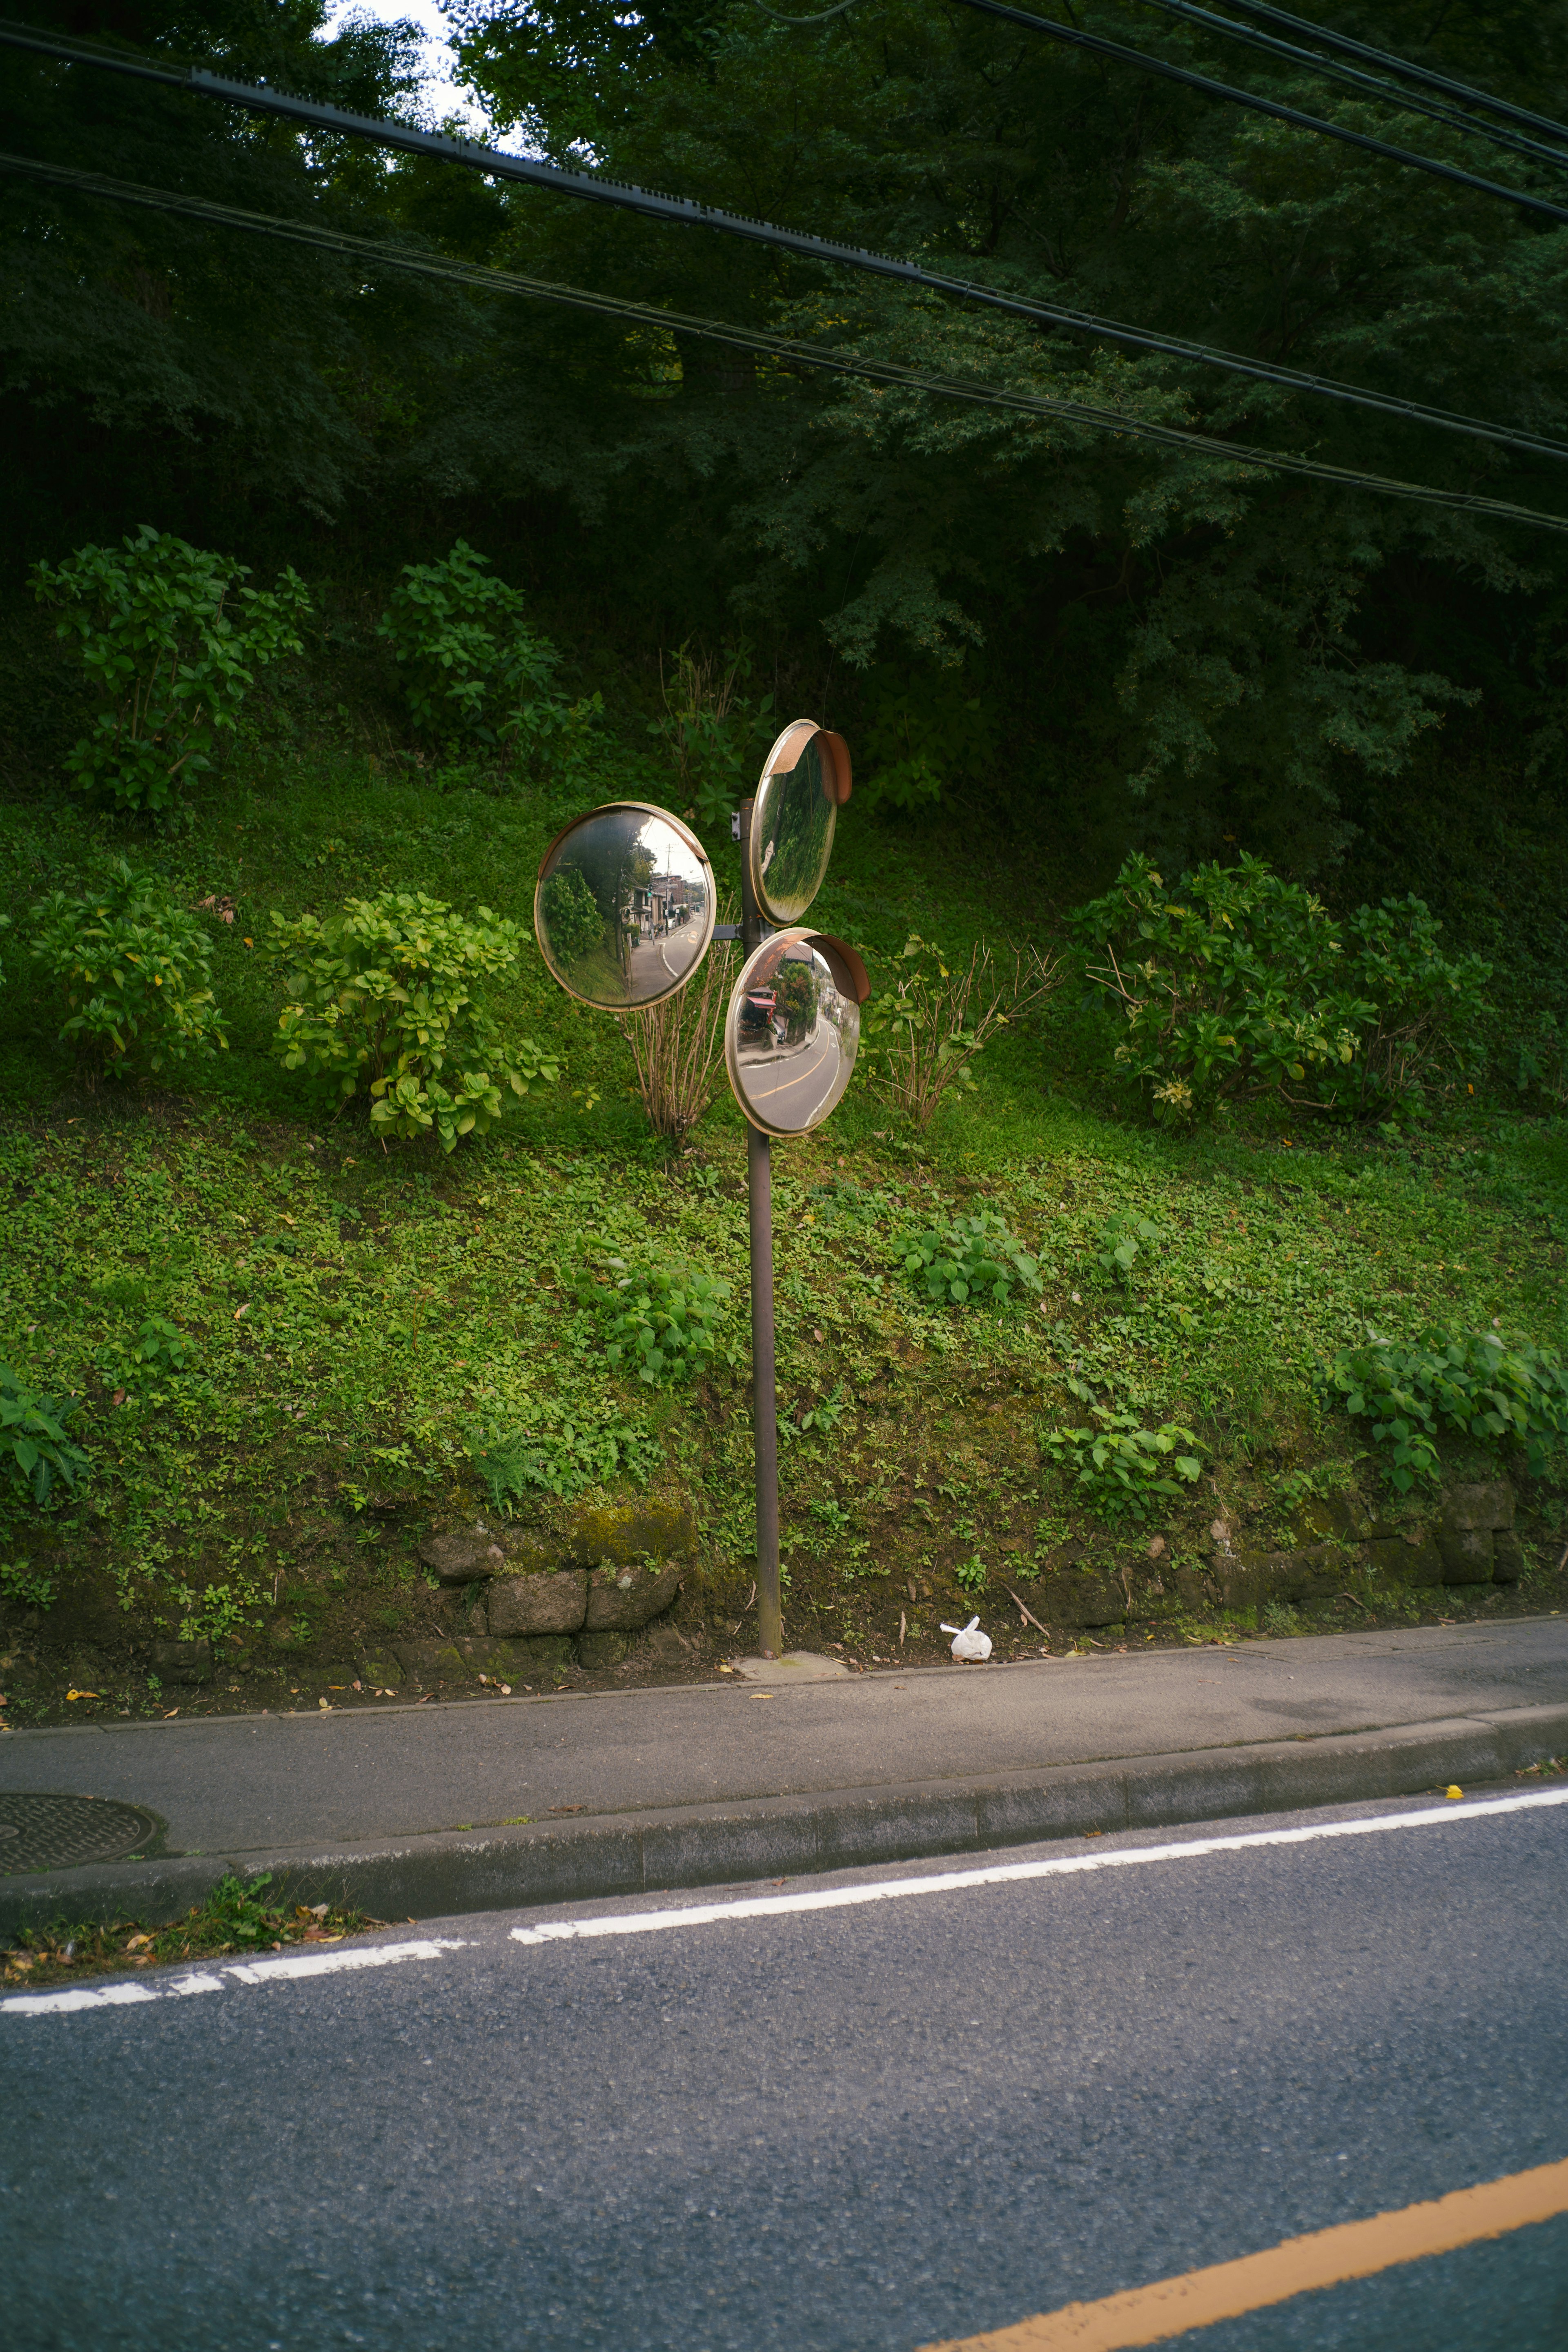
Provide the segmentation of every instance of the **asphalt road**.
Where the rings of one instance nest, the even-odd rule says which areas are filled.
[[[134,2001],[35,2015],[0,2002],[0,2275],[14,2351],[289,2352],[305,2346],[650,2352],[908,2352],[1568,2157],[1568,1803],[1304,1840],[1157,1856],[1224,1830],[1065,1843],[1037,1856],[1110,1866],[737,1918],[727,1903],[864,1886],[868,1874],[668,1898],[687,1925],[520,1942],[545,1923],[645,1917],[647,1901],[429,1923],[309,1958],[323,1973],[249,1982],[216,1969],[205,1992],[163,1970],[133,1980]],[[1568,2340],[1568,2218],[1187,2335],[1206,2352],[1562,2352]],[[1294,1817],[1299,1825],[1410,1817],[1410,1803]],[[1292,1825],[1279,1815],[1230,1826],[1246,1835]],[[882,1881],[918,1885],[933,1866],[912,1864]]]
[[[320,1714],[312,1702],[300,1714],[88,1727],[13,1734],[0,1743],[0,1784],[8,1791],[68,1791],[147,1804],[166,1819],[171,1851],[239,1853],[309,1843],[400,1838],[568,1811],[588,1815],[919,1782],[1389,1727],[1568,1699],[1568,1621],[1535,1620],[1500,1625],[1368,1633],[970,1669],[948,1666],[784,1687],[768,1702],[728,1678],[657,1690]]]

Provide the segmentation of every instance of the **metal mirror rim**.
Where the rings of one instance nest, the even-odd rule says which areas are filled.
[[[770,1124],[750,1107],[740,1083],[735,1046],[738,1006],[750,983],[750,974],[766,951],[803,941],[822,954],[826,947],[842,952],[844,944],[803,924],[773,931],[745,959],[733,987],[725,1013],[724,1047],[726,1072],[732,1094],[747,1122],[761,1133],[785,1141],[811,1133],[832,1114],[842,1096],[813,1124],[805,1129],[789,1128]],[[824,954],[831,968],[836,957]],[[840,992],[854,997],[854,988]]]
[[[697,974],[710,948],[717,918],[717,895],[712,865],[700,839],[681,819],[658,804],[626,800],[601,804],[570,820],[549,844],[541,859],[536,880],[533,908],[534,938],[551,976],[569,997],[591,1010],[613,1013],[643,1011],[668,1001]],[[707,904],[700,943],[689,967],[667,989],[623,1006],[610,1006],[573,988],[548,950],[541,919],[542,894],[552,856],[573,834],[599,816],[629,811],[638,812],[659,819],[668,824],[700,862],[707,883]]]

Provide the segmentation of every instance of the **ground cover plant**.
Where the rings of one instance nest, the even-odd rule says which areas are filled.
[[[362,1912],[324,1903],[304,1905],[282,1899],[268,1873],[244,1881],[229,1873],[205,1900],[179,1918],[151,1927],[130,1917],[107,1923],[58,1921],[46,1930],[22,1930],[9,1948],[0,1951],[0,1980],[16,1993],[42,1991],[92,1977],[187,1960],[263,1954],[299,1945],[330,1945],[385,1925]]]
[[[670,1627],[598,1676],[708,1673],[748,1642],[752,1547],[743,1131],[728,1096],[660,1134],[627,1036],[555,990],[527,931],[539,854],[569,816],[595,800],[668,797],[668,752],[629,691],[583,740],[581,771],[486,758],[445,767],[402,736],[397,679],[369,625],[356,651],[257,687],[228,768],[206,780],[180,831],[153,836],[83,808],[46,769],[0,807],[13,940],[47,888],[84,903],[112,850],[200,924],[229,1050],[96,1092],[16,953],[0,1000],[0,1170],[10,1246],[0,1276],[0,1353],[20,1391],[65,1406],[91,1472],[39,1499],[18,1486],[0,1516],[0,1693],[15,1723],[238,1707],[378,1705],[363,1660],[464,1630],[468,1601],[432,1584],[420,1543],[488,1515],[547,1534],[559,1513],[650,1491],[690,1503],[699,1545]],[[790,1637],[870,1663],[944,1658],[942,1621],[982,1605],[1000,1656],[1053,1642],[1211,1639],[1232,1620],[1200,1591],[1218,1517],[1262,1549],[1294,1540],[1337,1496],[1396,1526],[1425,1505],[1389,1480],[1389,1446],[1333,1384],[1332,1368],[1373,1328],[1410,1350],[1429,1332],[1501,1334],[1511,1360],[1562,1351],[1568,1137],[1499,1059],[1412,1130],[1375,1118],[1299,1126],[1295,1106],[1241,1102],[1230,1125],[1161,1129],[1110,1086],[1064,991],[1000,1029],[921,1130],[859,1077],[826,1128],[774,1151],[782,1486]],[[943,940],[954,971],[987,942],[1042,933],[1107,879],[973,827],[869,815],[849,803],[814,921],[854,941],[891,998],[911,935]],[[401,1134],[373,1115],[368,1023],[387,1019],[379,1075],[408,1050],[409,940],[447,940],[482,932],[489,967],[453,974],[521,1069],[523,1041],[559,1082],[530,1086],[505,1122]],[[1521,1586],[1416,1593],[1356,1570],[1355,1594],[1290,1624],[1557,1605],[1564,1527],[1553,1431],[1533,1485],[1512,1429],[1476,1430],[1434,1430],[1440,1476],[1518,1475],[1528,1550]],[[321,1096],[278,1052],[289,1005],[320,1026]],[[207,1643],[205,1679],[188,1682],[156,1645]],[[722,820],[707,835],[721,883],[734,856]],[[365,940],[332,929],[347,908],[371,909]],[[447,1069],[499,1068],[466,1046]]]

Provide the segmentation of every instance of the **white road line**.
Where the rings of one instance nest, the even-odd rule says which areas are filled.
[[[256,1987],[271,1982],[379,1968],[409,1960],[439,1958],[444,1953],[467,1948],[466,1939],[421,1939],[395,1945],[365,1946],[291,1954],[247,1963],[223,1963],[216,1972],[200,1970],[163,1982],[115,1982],[96,1989],[83,1986],[55,1992],[0,1999],[0,2013],[37,2016],[117,2007],[225,1990],[235,1985]]]
[[[527,1946],[576,1938],[645,1933],[861,1905],[1237,1852],[1249,1848],[1285,1845],[1460,1822],[1477,1818],[1568,1803],[1568,1789],[1461,1804],[1453,1802],[1408,1813],[1024,1863],[795,1894],[512,1928],[510,1938]]]

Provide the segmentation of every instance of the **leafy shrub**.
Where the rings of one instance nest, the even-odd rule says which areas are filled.
[[[720,825],[752,787],[747,760],[773,709],[771,694],[754,705],[742,690],[752,671],[751,648],[744,641],[721,656],[693,650],[689,640],[677,650],[667,676],[661,656],[660,679],[664,713],[649,724],[649,732],[662,740],[679,774],[681,804],[703,824]]]
[[[233,728],[257,667],[302,647],[298,629],[310,611],[308,589],[289,567],[271,592],[237,586],[250,576],[247,567],[147,526],[116,549],[87,545],[59,566],[35,563],[30,579],[38,599],[59,609],[57,635],[71,641],[96,690],[99,707],[94,726],[67,754],[66,768],[79,786],[105,791],[123,807],[157,814],[168,808],[199,774],[210,768],[216,735]]]
[[[1203,1464],[1194,1452],[1177,1453],[1178,1446],[1194,1447],[1197,1442],[1190,1430],[1169,1423],[1153,1431],[1141,1425],[1132,1414],[1106,1406],[1091,1407],[1094,1426],[1047,1432],[1043,1442],[1054,1459],[1070,1468],[1088,1502],[1103,1517],[1145,1517],[1155,1497],[1176,1497],[1200,1476]]]
[[[1015,1285],[1037,1293],[1042,1288],[1037,1263],[1002,1216],[984,1209],[973,1214],[959,1214],[948,1225],[908,1233],[898,1244],[905,1270],[934,1305],[964,1304],[973,1299],[1004,1307],[1010,1301]]]
[[[1125,1212],[1115,1214],[1108,1223],[1101,1236],[1097,1255],[1100,1268],[1125,1284],[1141,1255],[1153,1251],[1164,1237],[1161,1229],[1150,1220]]]
[[[144,1320],[129,1347],[111,1348],[100,1367],[105,1381],[115,1388],[143,1394],[193,1369],[201,1352],[197,1342],[186,1332],[164,1316],[151,1315]]]
[[[210,985],[211,942],[197,915],[177,904],[168,883],[154,874],[134,872],[124,860],[117,860],[99,892],[78,898],[58,889],[32,908],[32,958],[64,998],[68,1014],[58,1035],[92,1066],[118,1076],[142,1058],[153,1071],[228,1044]]]
[[[997,964],[992,950],[982,940],[972,949],[967,961],[949,964],[941,947],[912,934],[900,952],[893,990],[876,994],[862,1013],[861,1033],[869,1083],[876,1092],[923,1132],[950,1087],[962,1092],[974,1088],[973,1062],[997,1031],[1018,1019],[1056,987],[1058,976],[1055,964],[1032,948],[1014,950],[1011,971]]]
[[[289,920],[274,910],[265,952],[280,973],[287,998],[275,1048],[286,1068],[300,1070],[335,1090],[342,1101],[368,1092],[372,1127],[382,1136],[412,1137],[434,1131],[447,1152],[469,1131],[483,1133],[501,1117],[509,1096],[521,1097],[534,1082],[554,1083],[562,1058],[526,1037],[509,1046],[471,993],[475,981],[513,972],[523,944],[520,928],[481,906],[471,922],[425,894],[385,892],[373,899],[353,899],[325,922],[310,913]]]
[[[521,592],[489,574],[489,561],[459,538],[446,559],[434,564],[405,566],[377,631],[390,645],[414,723],[434,737],[467,732],[487,740],[499,740],[503,725],[545,689],[560,660],[552,641],[530,629],[523,617],[525,601]]]
[[[658,1266],[630,1266],[620,1257],[606,1257],[597,1276],[584,1266],[577,1281],[577,1302],[600,1321],[607,1360],[617,1369],[652,1385],[661,1381],[689,1377],[718,1355],[730,1361],[733,1351],[721,1349],[717,1331],[731,1295],[730,1286],[699,1271]]]
[[[602,939],[605,921],[592,890],[579,868],[571,866],[558,868],[546,878],[542,890],[542,912],[553,950],[559,961],[570,966],[598,945]]]
[[[1379,1336],[1369,1328],[1364,1345],[1342,1350],[1316,1375],[1321,1394],[1339,1397],[1348,1413],[1370,1421],[1374,1442],[1387,1448],[1390,1481],[1404,1493],[1419,1478],[1436,1479],[1436,1438],[1443,1429],[1479,1443],[1526,1446],[1531,1475],[1544,1469],[1548,1439],[1568,1433],[1568,1374],[1555,1352],[1523,1340],[1510,1344],[1500,1332],[1458,1332],[1429,1328],[1409,1345]]]
[[[618,1024],[631,1045],[639,1093],[651,1127],[668,1141],[679,1145],[706,1114],[720,1086],[723,1065],[723,1028],[737,958],[735,949],[728,942],[712,946],[694,979],[658,1003],[621,1016]],[[733,919],[733,905],[721,902],[720,919]],[[804,966],[785,965],[784,975],[805,971]]]
[[[546,1492],[569,1500],[591,1485],[604,1485],[623,1475],[644,1482],[663,1466],[664,1454],[657,1440],[647,1431],[618,1419],[574,1416],[553,1421],[542,1418],[531,1427],[505,1431],[491,1426],[471,1430],[466,1441],[468,1454],[488,1487],[494,1508],[507,1508],[510,1501]]]
[[[0,1561],[0,1598],[25,1607],[47,1612],[58,1595],[56,1580],[46,1572],[30,1570],[27,1559],[22,1558],[10,1561]]]
[[[57,1483],[69,1490],[90,1470],[90,1456],[66,1433],[78,1408],[73,1403],[30,1386],[6,1366],[0,1363],[0,1490],[25,1496],[42,1508],[49,1504]]]
[[[1273,1094],[1289,1104],[1357,1116],[1420,1109],[1428,1088],[1460,1073],[1478,1057],[1483,990],[1491,968],[1476,958],[1447,959],[1438,951],[1439,923],[1416,897],[1363,907],[1340,923],[1301,887],[1282,881],[1262,860],[1247,856],[1234,867],[1208,865],[1183,877],[1178,903],[1145,856],[1129,856],[1111,891],[1071,918],[1089,993],[1085,1000],[1110,1049],[1113,1075],[1144,1089],[1158,1116],[1182,1122],[1226,1100]]]

